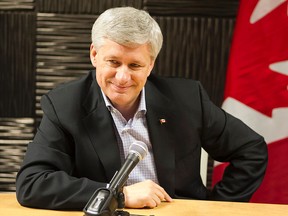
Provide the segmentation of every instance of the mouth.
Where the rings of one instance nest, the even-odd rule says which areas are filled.
[[[117,92],[119,93],[123,93],[127,92],[130,87],[131,86],[118,85],[114,83],[111,83],[112,88]]]

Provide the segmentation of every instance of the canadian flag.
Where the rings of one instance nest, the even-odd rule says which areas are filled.
[[[252,197],[251,202],[288,204],[288,0],[240,0],[240,3],[231,47],[226,82],[224,100],[222,108],[233,115],[240,119],[265,138],[268,145],[268,165],[265,177],[261,186]],[[214,168],[212,184],[217,183],[222,177],[223,172],[227,164],[216,163]]]

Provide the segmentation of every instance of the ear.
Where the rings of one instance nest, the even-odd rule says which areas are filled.
[[[91,43],[90,48],[90,60],[93,66],[96,68],[96,57],[97,53],[95,48],[93,44],[94,43]]]

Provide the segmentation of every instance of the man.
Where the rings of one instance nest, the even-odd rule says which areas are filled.
[[[44,113],[43,118],[33,142],[29,144],[23,164],[18,174],[16,184],[18,201],[25,206],[54,209],[82,209],[96,189],[107,186],[116,171],[120,169],[131,143],[136,140],[144,142],[149,150],[147,157],[139,163],[130,175],[126,185],[123,189],[126,207],[137,208],[148,207],[152,208],[164,201],[170,202],[173,198],[183,198],[240,201],[248,201],[260,184],[265,172],[267,160],[267,152],[265,140],[240,121],[214,105],[210,100],[199,82],[187,79],[169,78],[160,78],[151,73],[156,58],[162,46],[162,33],[156,21],[146,12],[129,7],[108,9],[96,20],[92,29],[92,43],[90,49],[91,64],[97,69],[80,80],[65,84],[51,91],[42,97],[41,104]],[[222,180],[210,192],[204,187],[200,175],[200,162],[201,146],[216,160],[230,162]]]

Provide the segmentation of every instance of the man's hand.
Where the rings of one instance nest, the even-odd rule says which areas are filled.
[[[128,186],[124,186],[123,190],[125,197],[125,207],[130,208],[141,208],[146,207],[153,208],[160,204],[162,200],[163,201],[167,201],[171,203],[172,199],[162,187],[150,180],[146,180],[146,181],[141,182]]]

